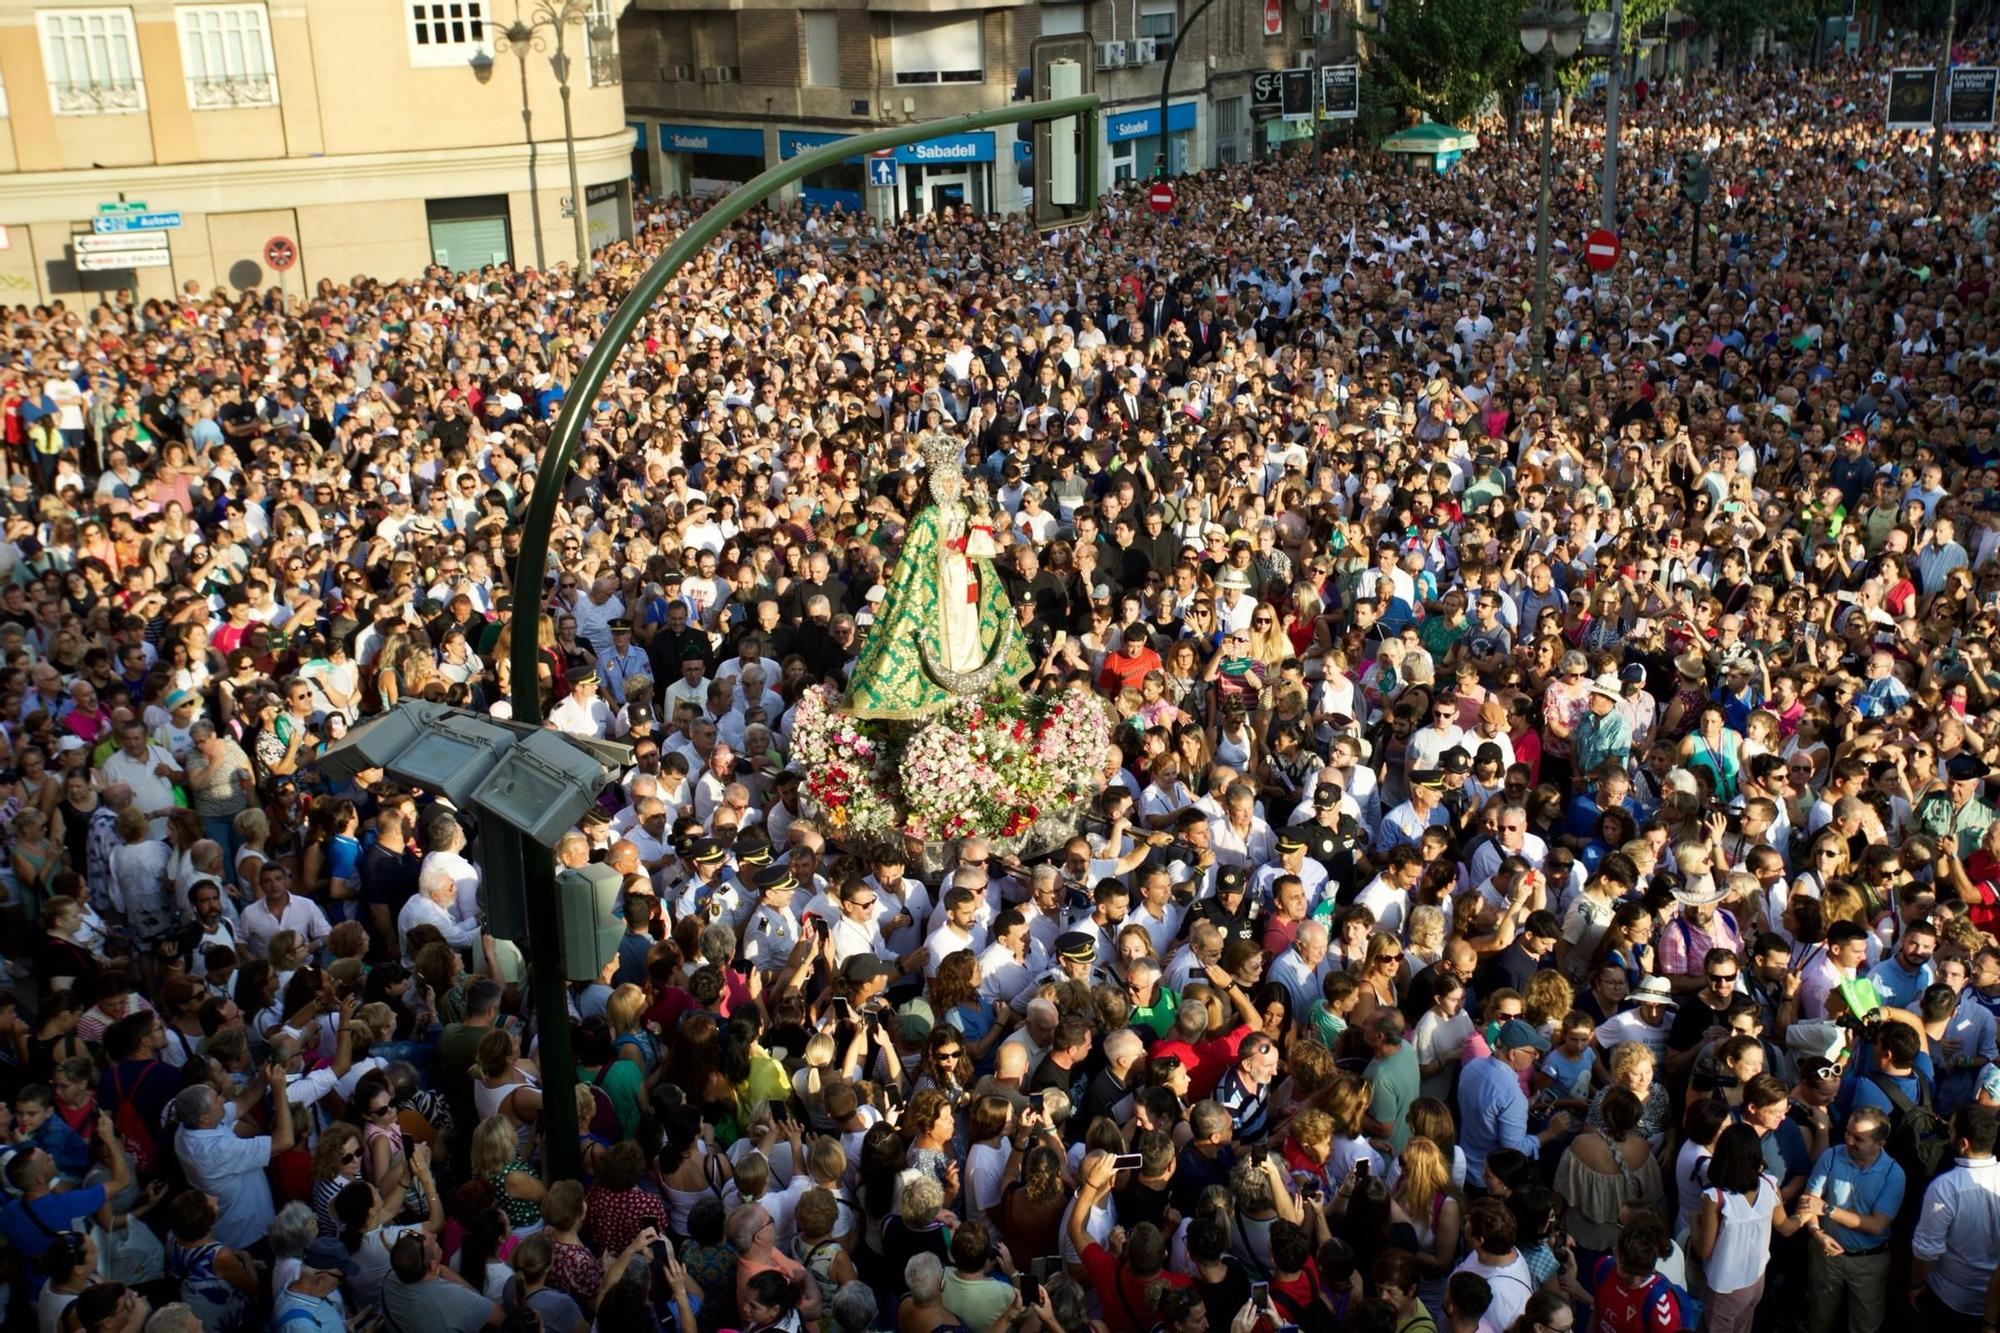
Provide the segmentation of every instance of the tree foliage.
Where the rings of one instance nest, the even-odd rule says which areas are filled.
[[[1522,0],[1387,0],[1381,32],[1373,39],[1370,71],[1395,103],[1422,111],[1441,122],[1465,125],[1493,93],[1517,87],[1523,59],[1517,27]]]

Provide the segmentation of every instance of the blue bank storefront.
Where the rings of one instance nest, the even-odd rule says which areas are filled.
[[[1107,151],[1104,183],[1113,185],[1153,176],[1161,149],[1159,106],[1155,103],[1143,107],[1108,111],[1103,118]],[[1168,106],[1167,140],[1173,154],[1173,168],[1178,175],[1190,171],[1198,119],[1196,102],[1184,101]]]
[[[982,214],[994,209],[994,172],[997,142],[994,133],[982,131],[951,135],[894,149],[898,213],[907,216],[935,213],[948,208],[967,209]]]
[[[661,123],[657,128],[665,175],[664,187],[670,192],[704,196],[725,193],[761,173],[767,165],[764,133],[760,128],[703,126]]]
[[[875,156],[854,155],[811,174],[799,182],[801,200],[808,206],[859,212],[874,210],[886,216],[914,216],[953,207],[983,213],[995,209],[996,136],[989,131],[944,136]],[[655,128],[662,166],[662,192],[708,196],[725,193],[754,178],[769,166],[766,131],[760,127],[660,123]],[[777,158],[788,161],[807,151],[850,136],[838,130],[814,130],[780,127],[775,132]]]
[[[856,155],[806,176],[800,182],[801,201],[809,208],[838,209],[848,213],[859,214],[865,211],[866,165],[863,156]],[[835,142],[847,136],[829,132],[781,129],[778,133],[780,159],[789,160],[811,149]]]

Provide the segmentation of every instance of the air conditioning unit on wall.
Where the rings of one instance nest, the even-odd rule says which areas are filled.
[[[1126,62],[1126,43],[1122,41],[1106,41],[1098,44],[1097,68],[1102,69],[1121,68]]]
[[[694,71],[695,67],[691,64],[670,64],[662,67],[661,74],[663,81],[678,82],[690,82],[694,80]]]
[[[1130,63],[1134,65],[1143,65],[1153,63],[1157,60],[1156,39],[1151,37],[1139,37],[1132,42],[1129,53]]]

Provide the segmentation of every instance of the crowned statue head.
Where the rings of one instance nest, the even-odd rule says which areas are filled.
[[[918,438],[918,450],[928,468],[929,488],[933,502],[941,506],[950,506],[962,501],[966,486],[963,468],[963,443],[956,438],[939,431],[927,431]]]

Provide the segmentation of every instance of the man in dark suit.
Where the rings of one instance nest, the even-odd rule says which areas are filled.
[[[1222,335],[1222,329],[1211,303],[1204,302],[1197,310],[1194,320],[1189,323],[1187,330],[1192,347],[1191,364],[1199,365],[1213,359],[1218,350]]]
[[[1146,333],[1149,337],[1161,335],[1173,320],[1180,317],[1181,309],[1178,301],[1170,295],[1164,281],[1155,277],[1142,304],[1141,317]]]

